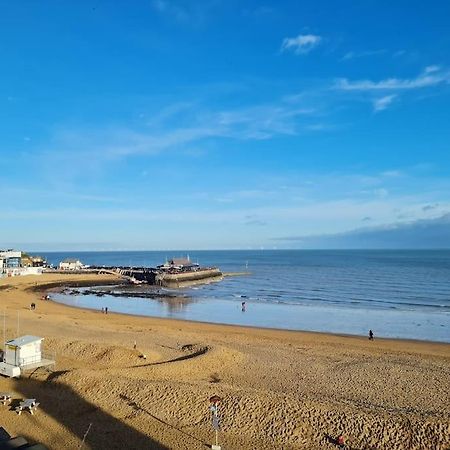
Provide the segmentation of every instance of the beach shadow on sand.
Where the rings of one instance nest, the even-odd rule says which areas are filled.
[[[40,403],[39,409],[52,417],[81,440],[86,432],[90,424],[93,424],[86,438],[86,448],[92,448],[97,450],[106,449],[129,449],[133,448],[159,450],[169,450],[169,448],[114,417],[95,405],[84,400],[73,390],[64,384],[27,378],[23,378],[16,381],[14,390],[21,393],[24,398],[36,398]],[[71,444],[67,442],[47,442],[46,445],[50,448],[67,448]],[[54,434],[53,430],[48,430],[49,437]]]
[[[182,361],[194,358],[201,356],[205,354],[209,351],[209,347],[204,346],[196,350],[191,353],[167,360],[162,361],[158,361],[145,364],[143,364],[128,366],[125,368],[141,368],[146,367],[166,364],[171,363]],[[191,347],[191,345],[183,346],[182,350],[186,350],[184,347]]]

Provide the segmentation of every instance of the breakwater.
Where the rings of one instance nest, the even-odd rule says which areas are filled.
[[[209,268],[207,269],[200,269],[195,271],[187,272],[170,273],[164,272],[159,273],[156,277],[156,284],[161,286],[172,287],[183,287],[191,285],[213,282],[223,280],[223,273],[217,268]]]
[[[126,278],[132,282],[139,283],[146,283],[150,285],[173,288],[180,287],[184,287],[192,285],[219,281],[223,279],[223,275],[220,269],[214,267],[206,268],[199,268],[195,270],[189,270],[169,271],[158,268],[152,268],[142,267],[138,268],[128,267],[90,267],[90,270],[97,270],[103,272],[115,273],[119,276]]]

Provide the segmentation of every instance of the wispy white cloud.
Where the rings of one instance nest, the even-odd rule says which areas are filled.
[[[385,170],[387,171],[383,171],[380,175],[383,177],[400,177],[405,174],[400,170]]]
[[[375,99],[373,102],[373,107],[375,112],[383,111],[389,107],[393,101],[397,96],[396,94],[393,94],[385,96]]]
[[[190,1],[192,2],[186,1],[188,2],[173,0],[154,0],[150,3],[157,12],[175,20],[187,24],[197,24],[203,22],[213,7],[217,6],[218,2],[214,0],[207,0],[200,2]]]
[[[272,103],[225,110],[214,111],[195,103],[180,103],[166,107],[146,125],[138,129],[108,127],[96,129],[70,129],[64,128],[56,130],[50,144],[40,152],[39,159],[57,161],[66,179],[67,172],[76,173],[81,168],[84,174],[86,160],[90,161],[89,169],[91,173],[96,167],[101,168],[103,163],[116,162],[133,156],[146,155],[155,155],[172,150],[192,152],[194,146],[210,139],[265,140],[284,135],[295,135],[300,128],[308,129],[308,117],[315,115],[316,110],[280,100]],[[194,153],[198,156],[204,150],[198,150]],[[183,117],[182,124],[180,117],[180,113]]]
[[[378,188],[380,189],[375,189],[374,192],[375,195],[380,198],[384,198],[388,196],[389,195],[389,191],[387,189],[383,188]]]
[[[244,9],[242,13],[246,16],[252,16],[258,18],[263,17],[265,16],[270,17],[274,14],[276,10],[273,7],[265,5],[261,5],[251,9]]]
[[[269,198],[275,198],[278,194],[277,190],[273,189],[269,190],[265,189],[250,189],[246,190],[236,191],[224,193],[219,197],[215,199],[217,202],[224,203],[230,203],[246,201],[265,200],[265,201]]]
[[[3,205],[0,232],[4,224],[15,220],[18,224],[30,221],[47,221],[51,226],[48,231],[40,229],[27,230],[27,236],[34,241],[47,239],[50,243],[55,229],[65,229],[67,235],[78,235],[78,230],[72,219],[74,217],[86,224],[90,236],[99,236],[103,240],[117,243],[117,236],[108,224],[117,223],[128,229],[128,235],[120,234],[125,242],[142,246],[157,244],[148,240],[148,227],[154,227],[154,234],[160,237],[168,233],[167,229],[188,223],[194,225],[201,236],[207,236],[211,226],[220,227],[230,232],[230,239],[237,235],[242,237],[241,241],[250,242],[254,239],[269,240],[282,229],[285,233],[302,235],[343,232],[359,226],[362,220],[376,226],[392,222],[437,217],[450,210],[449,198],[443,193],[450,192],[448,180],[444,179],[440,182],[428,179],[410,169],[393,167],[371,173],[298,173],[297,169],[283,175],[260,177],[259,173],[249,173],[246,168],[242,190],[230,191],[230,186],[221,186],[219,174],[217,185],[199,185],[200,192],[196,193],[189,190],[183,193],[163,192],[149,201],[146,189],[138,190],[126,200],[126,204],[108,204],[109,197],[91,197],[94,203],[84,202],[85,197],[83,192],[78,202],[57,202],[36,209],[34,198],[41,196],[30,193],[31,198],[28,206],[16,200]],[[19,229],[10,238],[19,240],[24,232]],[[223,240],[211,240],[208,245],[217,246],[223,245]],[[194,239],[183,244],[191,246],[197,245]],[[113,199],[120,191],[110,192]],[[180,202],[179,194],[184,196]]]
[[[285,38],[282,43],[281,47],[281,51],[292,51],[296,54],[305,54],[310,52],[314,48],[319,45],[322,40],[322,37],[317,35],[309,34],[303,35],[301,34],[296,37],[290,38]]]
[[[298,121],[301,116],[305,117],[310,116],[315,114],[315,110],[310,108],[303,108],[296,105],[289,105],[281,103],[261,105],[233,110],[229,110],[221,111],[213,115],[213,122],[228,130],[228,136],[241,139],[260,140],[268,139],[276,135],[294,135],[299,127]]]
[[[150,109],[146,115],[147,119],[126,127],[116,127],[112,125],[96,128],[85,127],[71,128],[65,126],[54,130],[52,139],[42,148],[31,149],[33,162],[40,164],[43,169],[40,173],[48,172],[47,178],[58,178],[58,183],[70,181],[81,176],[89,176],[104,172],[118,162],[135,156],[156,155],[171,151],[186,154],[204,155],[209,145],[213,146],[220,139],[231,139],[239,141],[260,141],[285,136],[295,136],[304,133],[318,133],[336,130],[340,126],[334,122],[334,112],[342,99],[342,95],[330,95],[330,90],[322,86],[305,89],[301,94],[277,97],[271,102],[256,104],[248,101],[245,106],[223,109],[216,109],[211,105],[210,92],[199,94],[193,102],[190,98],[182,98],[171,105],[157,107],[158,113],[153,115]],[[362,99],[371,103],[375,111],[381,111],[389,106],[399,94],[398,92],[383,92],[379,86],[375,92],[369,81],[363,82],[347,82],[339,87],[345,91],[354,91],[358,101]],[[409,80],[396,79],[397,86],[406,83],[420,85],[426,82],[441,83],[450,75],[437,66],[428,66],[417,79]],[[50,161],[61,168],[55,176],[47,167],[51,167]],[[356,89],[362,88],[361,83],[369,83],[370,90],[361,92]],[[385,83],[392,87],[393,82],[382,81],[377,84]],[[86,167],[86,160],[91,163]]]
[[[428,87],[450,82],[450,72],[441,70],[438,66],[429,66],[420,74],[417,77],[409,79],[394,78],[390,78],[378,81],[366,80],[362,80],[352,81],[346,78],[338,79],[335,83],[334,87],[337,89],[347,91],[371,91],[408,90]]]
[[[267,205],[243,209],[239,207],[223,209],[203,210],[194,206],[174,209],[150,208],[122,208],[118,209],[88,208],[16,209],[5,209],[2,213],[2,217],[6,220],[27,220],[52,219],[57,223],[72,223],[72,217],[100,226],[105,221],[127,222],[131,221],[173,223],[190,223],[202,225],[207,225],[215,223],[241,223],[253,219],[263,222],[275,224],[280,222],[295,223],[307,233],[326,232],[339,228],[343,231],[353,224],[360,223],[362,217],[370,217],[375,224],[381,224],[393,220],[396,211],[401,211],[409,219],[431,218],[436,217],[450,210],[450,202],[443,202],[431,211],[423,210],[424,204],[420,199],[409,196],[399,196],[391,198],[379,198],[367,200],[344,198],[336,200],[322,200],[308,201],[301,204],[292,204],[275,206]]]
[[[253,215],[249,215],[245,217],[245,225],[252,226],[267,226],[267,222],[263,220],[262,220],[257,216]]]
[[[441,70],[440,66],[436,65],[430,65],[432,66],[427,66],[424,71],[426,74],[437,72]]]
[[[79,190],[76,192],[65,191],[60,189],[47,190],[43,189],[37,189],[33,186],[26,186],[16,187],[0,183],[0,190],[4,196],[4,197],[9,199],[10,203],[18,203],[22,204],[28,200],[32,202],[37,200],[41,201],[44,199],[49,200],[55,204],[67,201],[73,202],[76,201],[92,203],[114,204],[127,202],[126,200],[117,196],[97,194],[90,192],[86,193]]]
[[[346,60],[350,60],[358,58],[374,56],[385,54],[388,51],[385,49],[381,49],[377,50],[359,51],[351,51],[346,53],[346,54],[340,59],[344,61]]]
[[[189,20],[189,15],[187,10],[181,7],[173,2],[165,0],[153,0],[152,5],[158,12],[166,14],[173,16],[176,20],[185,21]]]

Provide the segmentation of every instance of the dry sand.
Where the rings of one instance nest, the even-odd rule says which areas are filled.
[[[88,279],[91,283],[112,278],[107,276],[43,275],[0,280],[0,312],[6,306],[7,317],[7,338],[16,337],[17,311],[20,311],[20,334],[31,334],[45,337],[44,346],[57,355],[57,363],[53,373],[40,369],[17,380],[0,377],[0,391],[12,391],[15,398],[36,398],[42,405],[35,416],[25,413],[19,416],[7,406],[0,406],[0,424],[12,434],[18,434],[47,445],[51,449],[77,449],[88,427],[92,423],[84,449],[206,449],[213,441],[208,399],[213,393],[223,396],[220,441],[223,449],[335,449],[330,439],[343,432],[351,449],[450,449],[450,345],[444,344],[380,339],[370,342],[366,338],[246,328],[111,314],[72,308],[39,299],[41,294],[29,290],[37,284]],[[32,300],[38,305],[35,311],[28,310]]]

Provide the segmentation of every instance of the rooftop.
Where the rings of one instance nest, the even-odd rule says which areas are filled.
[[[21,347],[37,341],[42,341],[43,339],[44,338],[30,335],[27,335],[14,339],[6,342],[7,345],[15,346],[17,347]]]
[[[189,259],[185,258],[174,258],[169,261],[169,263],[172,265],[190,265],[191,263]]]

